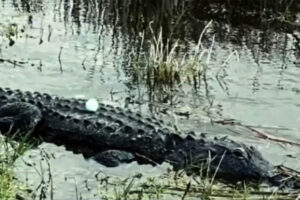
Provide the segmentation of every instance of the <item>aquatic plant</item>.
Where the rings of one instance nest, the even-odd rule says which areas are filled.
[[[172,38],[164,39],[163,36],[163,29],[161,28],[159,32],[155,33],[150,22],[149,27],[153,36],[150,40],[144,41],[144,35],[141,36],[141,52],[136,57],[136,54],[131,55],[131,58],[128,65],[133,69],[133,75],[134,79],[138,84],[142,83],[147,86],[149,90],[158,96],[163,96],[167,95],[169,100],[173,92],[179,88],[185,83],[193,84],[196,87],[200,87],[201,83],[207,84],[206,79],[206,73],[210,59],[214,42],[214,36],[212,39],[212,43],[209,48],[205,48],[202,44],[202,39],[204,34],[213,21],[210,21],[205,27],[199,37],[198,43],[193,49],[192,51],[186,52],[182,52],[182,48],[178,39],[173,42]],[[142,50],[145,45],[148,52],[143,52]],[[161,101],[164,98],[160,98]]]

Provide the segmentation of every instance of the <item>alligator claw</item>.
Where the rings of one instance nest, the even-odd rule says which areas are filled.
[[[122,163],[129,163],[133,161],[135,157],[134,156],[134,155],[130,153],[125,151],[115,150],[107,150],[105,151],[100,153],[92,157],[95,160],[101,164],[107,167],[116,167],[118,166]]]

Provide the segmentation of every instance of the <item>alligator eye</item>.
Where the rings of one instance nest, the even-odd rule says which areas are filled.
[[[246,153],[244,149],[242,148],[237,148],[235,149],[234,149],[232,153],[233,153],[233,156],[234,154],[237,158],[241,159],[245,159],[246,157]]]

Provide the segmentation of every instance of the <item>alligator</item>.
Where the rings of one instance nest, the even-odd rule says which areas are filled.
[[[272,186],[276,186],[300,189],[300,177],[294,170],[281,166],[276,166],[267,161],[255,147],[236,142],[226,137],[222,138],[208,138],[203,135],[192,132],[182,133],[152,117],[144,117],[129,110],[100,103],[96,111],[87,110],[85,99],[69,99],[44,93],[15,90],[8,88],[0,88],[0,131],[7,137],[21,138],[29,132],[31,137],[43,142],[49,142],[64,146],[69,150],[83,154],[85,158],[93,159],[106,166],[113,167],[123,163],[135,161],[141,164],[146,163],[154,165],[166,162],[173,166],[174,171],[184,170],[189,175],[198,174],[203,170],[207,170],[223,181],[234,183],[240,181],[266,183]]]

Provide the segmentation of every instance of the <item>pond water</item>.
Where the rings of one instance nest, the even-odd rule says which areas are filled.
[[[210,135],[228,135],[232,138],[256,146],[273,164],[283,164],[300,170],[300,147],[296,145],[284,144],[258,138],[255,133],[244,127],[248,126],[277,137],[300,144],[300,37],[299,26],[284,30],[262,24],[252,24],[242,20],[238,23],[235,19],[218,18],[207,11],[200,14],[182,7],[179,3],[146,3],[142,6],[136,1],[69,1],[65,0],[55,1],[25,1],[1,0],[0,8],[0,86],[24,90],[46,92],[65,97],[75,97],[96,98],[105,103],[123,107],[129,107],[146,115],[151,113],[165,118],[172,124],[176,124],[182,130],[194,130],[198,132],[206,132]],[[140,166],[135,163],[111,169],[102,166],[92,161],[85,161],[81,155],[76,155],[52,144],[42,144],[39,148],[27,152],[19,162],[15,171],[21,180],[27,180],[34,189],[40,183],[41,177],[37,172],[43,167],[41,149],[53,155],[48,158],[53,176],[55,200],[68,196],[70,200],[76,198],[76,189],[84,199],[99,199],[97,195],[98,185],[93,176],[101,170],[108,174],[125,177],[139,172],[153,176],[164,172],[169,165],[154,168],[150,166]],[[207,68],[206,81],[200,80],[201,86],[197,85],[197,81],[185,81],[173,93],[153,94],[144,82],[136,83],[134,71],[128,64],[133,57],[147,51],[147,43],[153,36],[148,25],[152,21],[154,32],[158,34],[161,26],[163,30],[163,37],[178,39],[180,44],[179,55],[194,51],[203,28],[213,19],[204,34],[202,43],[205,49],[211,49],[211,53],[203,58],[203,62]],[[244,126],[234,126],[211,123],[211,121],[233,119],[243,124]],[[295,13],[294,22],[300,24],[300,13]],[[35,163],[36,167],[27,166],[23,161]],[[146,44],[140,50],[142,35]],[[84,188],[88,179],[90,185]],[[97,188],[91,192],[89,188]]]

